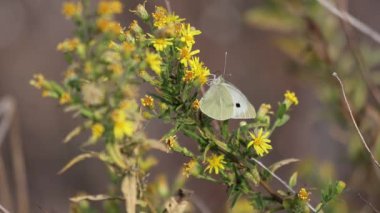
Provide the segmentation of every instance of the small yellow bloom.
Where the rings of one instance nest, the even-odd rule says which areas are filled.
[[[117,64],[119,63],[115,64],[111,64],[106,67],[116,75],[119,76],[121,75],[123,71],[123,66],[122,68],[121,64]]]
[[[67,69],[64,73],[64,79],[66,80],[74,78],[77,76],[75,70],[71,68]]]
[[[263,103],[260,107],[257,114],[258,114],[258,117],[262,117],[267,115],[268,114],[272,114],[273,112],[271,110],[272,108],[270,104]]]
[[[299,103],[299,101],[295,93],[288,90],[287,90],[285,94],[284,93],[285,100],[289,102],[291,104],[298,105]]]
[[[196,110],[198,110],[200,107],[200,103],[198,99],[196,99],[192,104],[192,108]]]
[[[195,76],[195,75],[194,71],[190,70],[186,70],[184,75],[183,80],[185,83],[188,83],[194,80]]]
[[[137,20],[133,20],[129,27],[129,31],[130,30],[135,33],[139,34],[143,33],[143,30],[138,23]]]
[[[181,47],[183,48],[178,48],[179,52],[179,58],[178,58],[183,65],[187,67],[189,62],[191,59],[191,57],[199,53],[201,51],[197,50],[192,51],[192,48],[190,47]]]
[[[183,171],[183,175],[188,178],[190,175],[191,174],[193,173],[197,163],[196,162],[195,160],[190,160],[189,162],[185,163],[184,164]]]
[[[148,95],[144,95],[146,96],[143,98],[141,98],[141,102],[144,107],[152,108],[154,105],[154,101],[153,97],[152,97]]]
[[[205,171],[208,171],[210,174],[214,172],[215,174],[219,174],[220,169],[221,170],[224,170],[225,168],[224,164],[227,163],[224,160],[224,155],[218,155],[212,154],[211,157],[207,158],[206,161],[208,162],[208,166],[206,167]]]
[[[43,96],[41,97],[48,97],[52,96],[51,92],[47,90],[43,90],[41,95]]]
[[[162,51],[173,44],[171,41],[173,39],[167,38],[152,38],[151,41],[154,47],[157,51]]]
[[[171,149],[174,147],[177,142],[177,138],[176,135],[172,135],[174,136],[169,136],[166,140],[165,142],[167,146]]]
[[[114,130],[113,128],[114,135],[117,140],[121,139],[125,136],[133,136],[131,135],[135,132],[136,128],[135,124],[133,122],[126,119],[126,115],[125,111],[121,109],[118,109],[113,111],[111,116],[114,123]]]
[[[82,12],[82,6],[80,2],[76,3],[69,2],[65,2],[63,3],[62,12],[66,18],[71,18],[76,15],[80,15]]]
[[[115,34],[120,34],[124,31],[123,30],[121,26],[120,23],[114,21],[106,20],[108,19],[104,19],[100,18],[102,19],[98,19],[96,23],[99,30],[103,32],[109,32]]]
[[[161,71],[161,67],[162,61],[160,55],[159,55],[155,53],[147,52],[146,55],[146,61],[149,65],[152,70],[158,75],[160,75]]]
[[[95,141],[99,139],[103,134],[105,130],[104,126],[100,123],[96,123],[92,125],[91,128],[92,133],[91,140]]]
[[[210,74],[210,70],[206,67],[204,66],[203,62],[200,62],[199,57],[192,57],[189,62],[191,69],[195,74],[196,78],[198,79],[201,84],[202,85],[207,82],[208,78]]]
[[[57,50],[63,52],[69,52],[73,51],[79,46],[80,42],[81,41],[77,38],[72,38],[74,39],[67,39],[57,45]]]
[[[201,34],[201,31],[197,30],[189,25],[191,24],[184,25],[186,24],[182,24],[181,37],[181,41],[185,43],[187,46],[191,46],[195,43],[194,38],[194,36]]]
[[[168,13],[167,10],[160,6],[156,6],[156,10],[155,11],[152,15],[154,19],[154,26],[158,28],[160,28],[164,27],[167,23],[167,17]]]
[[[41,74],[36,74],[34,75],[32,80],[30,80],[30,85],[34,86],[35,88],[40,89],[44,86],[45,82],[46,82],[44,76]]]
[[[106,15],[119,14],[122,12],[122,3],[117,0],[112,0],[114,1],[101,1],[98,6],[98,14],[102,15]]]
[[[123,42],[122,45],[122,49],[124,52],[124,53],[128,55],[129,54],[135,50],[136,48],[134,44],[127,42]]]
[[[312,194],[305,189],[306,188],[301,188],[297,195],[299,199],[304,200],[302,201],[307,201],[311,200],[309,198],[309,195]]]
[[[272,149],[272,146],[267,143],[270,143],[271,141],[272,140],[268,139],[269,135],[269,132],[265,132],[263,135],[263,129],[258,130],[258,134],[255,134],[249,133],[252,138],[252,141],[249,142],[247,148],[251,147],[252,145],[256,152],[259,156],[263,156],[265,154],[269,153],[269,151],[267,151]]]
[[[61,105],[66,104],[70,102],[71,102],[72,99],[70,94],[68,92],[64,92],[61,96],[59,102]]]

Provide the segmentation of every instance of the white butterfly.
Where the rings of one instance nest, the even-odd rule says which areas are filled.
[[[221,75],[218,78],[211,80],[210,87],[200,101],[200,108],[203,113],[212,118],[216,120],[239,119],[252,119],[256,117],[256,113],[254,108],[252,105],[241,91],[231,84],[225,81]]]

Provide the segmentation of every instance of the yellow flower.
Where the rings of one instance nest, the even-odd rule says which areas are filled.
[[[184,164],[183,171],[183,175],[187,177],[187,179],[190,175],[191,174],[193,173],[195,168],[196,168],[196,164],[197,164],[195,160],[190,160],[189,162],[185,163]]]
[[[299,199],[304,200],[302,201],[307,201],[311,200],[309,198],[309,195],[312,194],[305,189],[306,188],[301,188],[297,195]]]
[[[121,109],[118,109],[113,111],[111,116],[114,123],[114,130],[113,128],[114,135],[117,140],[121,139],[125,136],[132,136],[132,135],[136,129],[136,127],[134,123],[133,122],[126,119],[126,115],[125,111]]]
[[[100,18],[102,19],[98,19],[96,23],[99,30],[103,32],[110,32],[116,34],[120,34],[124,31],[123,30],[121,26],[120,23],[114,21],[106,20],[108,19],[104,19]]]
[[[99,139],[103,134],[105,129],[103,125],[100,123],[96,123],[92,125],[91,128],[92,133],[91,140],[95,141]]]
[[[186,47],[178,48],[179,52],[179,58],[178,58],[183,65],[187,67],[189,62],[191,59],[191,57],[199,53],[201,51],[197,50],[193,50],[195,51],[190,50],[193,48],[189,47],[188,47],[184,46]]]
[[[155,11],[152,15],[154,20],[154,26],[160,29],[161,28],[168,26],[168,25],[178,23],[184,20],[185,19],[178,18],[180,17],[174,14],[169,14],[167,10],[160,6],[157,6]]]
[[[197,30],[194,28],[189,24],[185,25],[186,24],[182,24],[181,37],[181,41],[185,43],[186,43],[187,46],[191,46],[195,43],[194,38],[194,36],[201,34],[201,31]]]
[[[214,172],[215,174],[219,174],[219,171],[225,169],[224,165],[226,162],[224,160],[224,155],[218,155],[212,154],[211,157],[207,158],[206,161],[208,162],[208,166],[206,167],[205,171],[208,171],[210,174]]]
[[[72,38],[74,39],[67,39],[57,45],[57,50],[60,51],[65,52],[69,52],[73,51],[79,46],[80,42],[81,41],[77,38]]]
[[[137,33],[138,34],[143,33],[143,29],[140,27],[137,21],[138,20],[133,20],[129,27],[129,29],[133,32]]]
[[[157,51],[163,51],[165,49],[169,46],[173,44],[171,41],[173,39],[167,38],[152,38],[151,41],[154,47]]]
[[[188,83],[194,80],[195,76],[195,74],[192,70],[189,70],[185,71],[185,73],[183,79],[184,82]]]
[[[35,88],[40,89],[44,86],[45,82],[46,82],[44,76],[41,74],[36,74],[34,75],[32,80],[30,80],[30,85],[34,86]]]
[[[136,48],[134,44],[127,42],[123,42],[122,45],[122,49],[124,52],[124,53],[128,55],[129,54],[135,50]]]
[[[196,110],[198,110],[200,107],[200,103],[198,99],[196,99],[192,104],[192,108]]]
[[[288,90],[287,90],[285,94],[284,93],[285,101],[286,101],[290,103],[291,104],[298,105],[299,103],[299,101],[295,93]]]
[[[98,6],[98,14],[102,15],[106,15],[119,14],[122,12],[122,6],[121,2],[120,2],[116,0],[112,1],[101,1]]]
[[[149,52],[147,52],[146,55],[146,61],[149,65],[152,70],[158,75],[160,75],[161,71],[161,66],[162,62],[161,58],[158,54]]]
[[[189,61],[191,69],[195,73],[195,77],[198,79],[201,84],[202,85],[207,82],[208,78],[208,77],[210,74],[210,70],[206,67],[204,66],[203,62],[200,62],[199,57],[192,57],[190,61]]]
[[[64,74],[64,79],[66,80],[74,78],[77,76],[75,70],[71,68],[70,68],[66,70]]]
[[[71,18],[76,15],[80,15],[82,12],[82,6],[80,2],[76,3],[69,2],[65,2],[63,3],[62,12],[66,18]]]
[[[71,100],[71,95],[69,93],[65,92],[61,95],[59,102],[61,105],[66,104],[70,102],[71,102],[72,98]]]
[[[257,136],[256,134],[249,133],[252,138],[252,141],[249,142],[247,148],[251,147],[252,145],[256,152],[259,156],[263,156],[265,154],[269,153],[269,151],[267,151],[272,149],[272,146],[267,143],[270,143],[271,141],[272,140],[268,139],[269,135],[269,132],[265,132],[263,135],[263,129],[259,129]]]
[[[176,135],[172,135],[174,136],[169,136],[166,140],[165,142],[167,146],[171,149],[174,147],[177,142],[177,140],[176,142],[177,138]]]
[[[152,108],[154,105],[154,101],[153,97],[152,97],[148,95],[144,95],[146,96],[143,98],[141,98],[141,102],[144,107]]]
[[[268,114],[272,114],[273,112],[271,110],[272,108],[270,104],[263,103],[260,107],[257,114],[258,114],[258,117],[262,117],[267,115]]]
[[[118,64],[111,64],[106,67],[116,75],[118,75],[118,76],[122,74],[123,70],[123,66],[122,68],[121,64],[116,63]]]

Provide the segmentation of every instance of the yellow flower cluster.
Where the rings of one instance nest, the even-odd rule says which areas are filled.
[[[123,30],[119,22],[109,20],[107,19],[101,18],[99,19],[98,19],[96,24],[97,24],[98,29],[102,32],[109,32],[117,35],[123,33]]]
[[[141,102],[144,107],[152,108],[154,105],[154,101],[153,97],[152,97],[148,95],[144,95],[146,96],[143,98],[141,98]]]
[[[285,94],[284,93],[285,100],[287,103],[297,105],[299,104],[299,101],[295,93],[288,90],[287,90]]]
[[[127,120],[126,112],[124,110],[120,109],[117,109],[112,112],[112,119],[114,123],[114,127],[113,131],[115,139],[119,140],[124,138],[126,136],[130,137],[135,132],[136,128],[136,127],[133,121]]]
[[[298,198],[304,201],[308,201],[310,200],[309,197],[311,193],[306,190],[305,188],[301,188],[297,194]]]
[[[75,3],[71,2],[65,2],[63,3],[62,12],[66,18],[71,18],[82,13],[82,4],[79,2]]]
[[[102,15],[106,15],[119,14],[122,12],[122,4],[121,2],[117,0],[112,0],[106,1],[102,0],[98,5],[98,14]]]
[[[66,39],[62,42],[57,45],[57,50],[63,52],[70,52],[76,50],[77,48],[80,44],[80,40],[77,38],[74,38],[70,39]]]
[[[45,77],[41,74],[35,74],[33,77],[33,78],[30,82],[31,85],[38,89],[42,89],[46,81],[45,82]]]

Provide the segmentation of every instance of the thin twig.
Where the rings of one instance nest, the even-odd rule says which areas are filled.
[[[342,11],[338,9],[328,0],[317,0],[318,3],[333,14],[351,25],[359,31],[366,35],[375,41],[380,44],[380,34],[374,30],[364,23],[359,20],[348,13],[344,11]]]
[[[367,204],[365,205],[367,205],[376,213],[380,213],[380,211],[374,207],[372,203],[371,203],[367,200],[359,193],[358,194],[359,198],[364,202]]]
[[[250,158],[254,161],[261,167],[265,170],[273,177],[277,180],[286,188],[291,192],[294,194],[296,194],[296,192],[283,180],[268,168],[262,163],[258,160],[254,158]],[[312,212],[316,212],[316,209],[309,203],[307,203],[307,205]]]
[[[351,109],[350,105],[346,96],[344,87],[343,83],[336,72],[334,72],[333,75],[338,81],[341,87],[342,92],[344,100],[348,109],[351,119],[360,137],[362,143],[365,148],[370,155],[373,161],[378,168],[380,168],[380,166],[379,162],[378,162],[368,146],[356,122]]]
[[[10,213],[7,209],[0,204],[0,211],[3,213]]]

